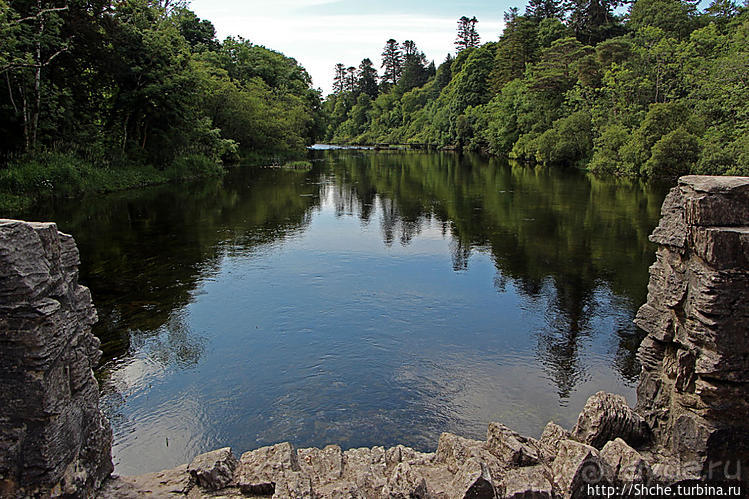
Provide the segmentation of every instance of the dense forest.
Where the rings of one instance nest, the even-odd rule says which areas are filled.
[[[310,76],[295,60],[238,37],[217,41],[213,24],[199,18],[183,4],[167,0],[0,0],[0,192],[21,194],[46,190],[68,194],[82,191],[115,189],[220,171],[220,162],[249,156],[299,154],[322,129],[320,92],[312,89]]]
[[[457,53],[435,68],[411,41],[388,40],[382,54],[381,77],[369,58],[356,67],[335,66],[334,93],[327,97],[323,107],[328,117],[327,140],[339,143],[372,144],[416,144],[492,153],[516,160],[547,165],[575,165],[596,171],[630,175],[671,176],[687,173],[749,175],[749,8],[726,0],[715,0],[701,12],[693,0],[638,0],[628,6],[617,0],[532,0],[522,15],[515,7],[505,14],[505,28],[498,41],[481,44],[476,30],[477,18],[462,17],[458,22]]]

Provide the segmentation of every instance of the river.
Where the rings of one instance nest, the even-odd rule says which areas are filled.
[[[43,204],[16,216],[54,222],[77,239],[81,253],[81,281],[90,287],[101,318],[94,332],[101,338],[106,360],[97,374],[102,386],[102,405],[114,428],[116,473],[133,474],[173,467],[204,451],[231,445],[237,453],[285,440],[304,447],[339,443],[343,448],[402,443],[424,450],[434,450],[441,431],[482,439],[489,421],[500,421],[521,432],[537,436],[549,419],[571,428],[587,397],[599,390],[622,393],[632,402],[639,368],[634,354],[643,334],[631,323],[638,306],[643,303],[654,249],[647,238],[657,222],[667,187],[631,179],[601,178],[576,170],[514,166],[500,160],[448,153],[348,151],[311,151],[312,169],[234,168],[223,178]]]

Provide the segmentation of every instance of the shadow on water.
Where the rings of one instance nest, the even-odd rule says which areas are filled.
[[[501,420],[520,430],[537,434],[549,418],[568,424],[588,394],[602,388],[630,394],[640,369],[634,356],[642,335],[631,322],[638,305],[645,301],[648,270],[654,251],[647,238],[657,222],[666,187],[631,179],[599,178],[581,171],[535,168],[451,153],[317,151],[310,171],[239,168],[218,179],[41,205],[16,217],[55,220],[62,230],[74,234],[82,255],[81,280],[91,287],[100,319],[95,331],[101,339],[106,361],[100,370],[105,408],[114,425],[118,473],[142,472],[179,464],[198,452],[225,445],[244,450],[284,439],[303,446],[341,443],[344,447],[402,442],[424,449],[433,448],[442,430],[480,438],[489,420]]]

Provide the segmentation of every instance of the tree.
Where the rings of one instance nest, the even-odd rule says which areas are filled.
[[[460,52],[468,48],[477,47],[480,42],[480,38],[476,28],[478,21],[476,17],[470,18],[466,16],[462,16],[458,21],[457,37],[455,43],[457,51]]]
[[[207,50],[214,51],[219,49],[220,45],[215,38],[216,32],[214,25],[208,20],[202,20],[193,12],[186,8],[182,8],[175,12],[175,16],[181,34],[191,47],[194,52],[201,52]]]
[[[527,16],[517,16],[515,12],[511,11],[505,14],[506,25],[498,43],[494,66],[491,77],[494,90],[498,92],[506,83],[523,75],[527,64],[535,61],[537,49],[537,39],[538,23],[536,18]]]
[[[400,92],[404,93],[414,88],[422,86],[428,80],[428,74],[426,66],[426,57],[423,52],[419,52],[418,48],[414,42],[410,40],[406,40],[403,44],[403,68],[401,78],[398,85]]]
[[[575,37],[568,37],[553,42],[549,48],[543,50],[539,62],[533,65],[527,78],[529,86],[533,91],[544,92],[551,96],[559,97],[574,86],[578,78],[576,62],[585,56],[594,53],[593,48],[582,44]]]
[[[384,70],[381,80],[384,86],[396,85],[400,78],[402,72],[403,58],[398,42],[394,39],[389,39],[386,43],[382,55],[382,67]]]
[[[373,65],[372,61],[368,58],[362,60],[359,66],[357,75],[358,81],[358,93],[368,95],[372,100],[376,98],[378,94],[377,76],[377,72]]]
[[[530,0],[525,13],[526,16],[535,18],[539,20],[546,19],[562,19],[564,15],[564,9],[560,0]]]
[[[679,0],[637,0],[630,9],[629,26],[635,31],[646,26],[652,26],[660,29],[669,36],[679,39],[686,39],[696,26],[692,19],[695,8]]]
[[[333,85],[333,89],[334,93],[339,94],[345,90],[346,82],[346,71],[345,67],[342,63],[338,63],[335,67],[335,72]]]
[[[445,61],[437,68],[432,89],[432,98],[436,98],[439,94],[450,82],[452,78],[452,64],[454,60],[451,54],[447,54]]]
[[[352,66],[351,66],[346,69],[345,84],[345,91],[355,93],[357,88],[357,81],[356,74],[357,68]]]
[[[595,44],[608,38],[622,34],[624,30],[618,19],[614,14],[614,10],[622,4],[624,0],[571,0],[568,24],[580,41],[587,44]]]
[[[45,84],[45,72],[58,57],[69,50],[71,39],[62,37],[61,30],[62,21],[60,14],[69,8],[67,4],[61,6],[42,0],[37,0],[29,5],[28,11],[20,12],[9,21],[11,25],[3,28],[5,32],[15,31],[15,40],[11,41],[15,51],[2,58],[6,59],[5,65],[0,68],[0,73],[5,73],[8,86],[9,98],[16,114],[20,114],[23,125],[24,144],[27,151],[36,149],[42,108],[42,100]],[[6,16],[10,16],[7,5],[0,5]]]
[[[711,17],[719,20],[723,20],[731,18],[737,15],[740,10],[738,5],[731,0],[712,0],[712,1],[706,10],[706,14]]]

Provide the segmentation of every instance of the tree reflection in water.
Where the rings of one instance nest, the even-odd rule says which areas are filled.
[[[549,415],[536,407],[564,405],[604,360],[625,385],[634,381],[639,371],[635,355],[641,334],[630,321],[644,299],[653,249],[646,239],[657,221],[666,188],[628,179],[600,178],[577,171],[535,168],[449,153],[329,152],[315,153],[312,170],[237,168],[220,179],[41,205],[17,217],[57,221],[61,229],[75,236],[82,254],[81,279],[91,288],[101,321],[96,327],[107,361],[99,375],[111,394],[104,398],[120,438],[118,450],[136,455],[166,450],[142,447],[162,430],[189,433],[195,441],[171,444],[169,459],[153,458],[163,468],[197,451],[228,444],[249,448],[263,441],[294,437],[306,445],[349,439],[352,445],[384,443],[387,438],[412,439],[412,445],[430,445],[441,432],[462,428],[481,433],[490,417],[503,416],[521,422]],[[528,395],[492,385],[529,382]],[[137,442],[126,436],[136,428],[144,436]],[[497,415],[510,395],[516,404]],[[605,359],[589,359],[607,348]],[[505,307],[490,312],[470,307]],[[189,416],[192,427],[179,426]]]

